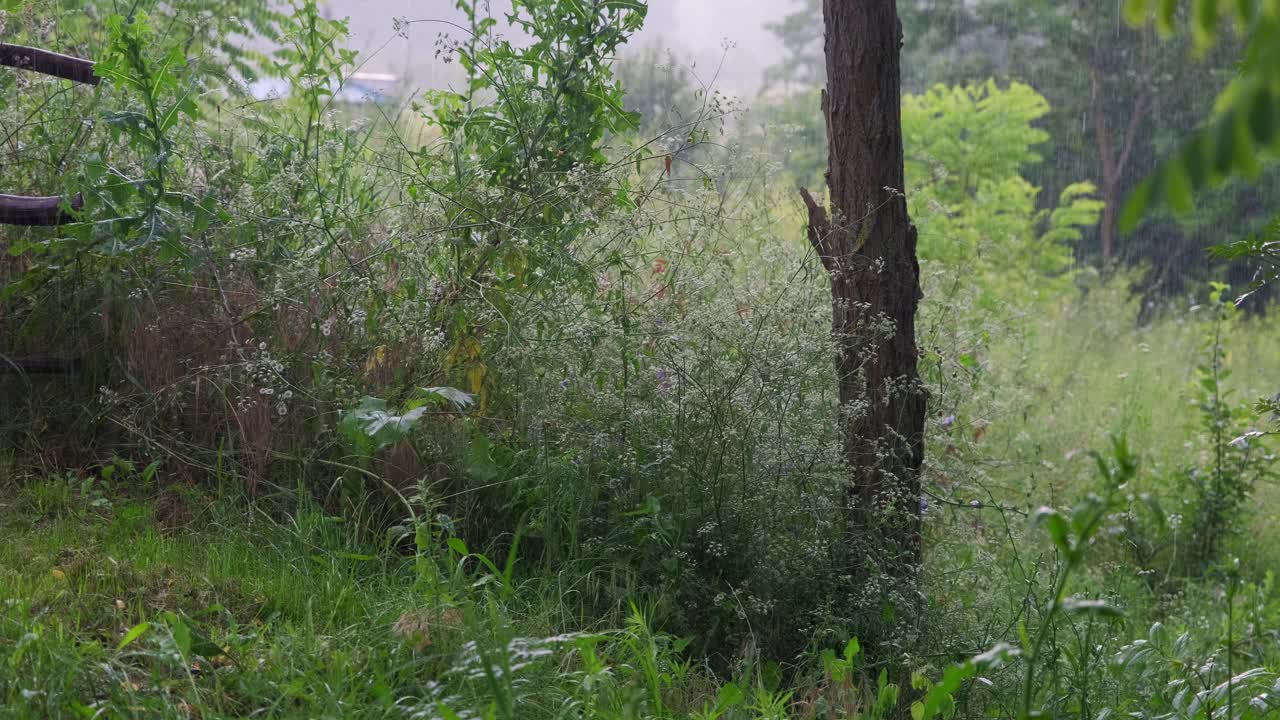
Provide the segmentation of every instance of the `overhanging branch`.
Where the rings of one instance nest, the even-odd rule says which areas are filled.
[[[808,210],[808,223],[807,234],[810,242],[826,270],[831,273],[833,266],[833,259],[829,247],[828,239],[831,233],[831,228],[827,213],[824,207],[818,204],[806,188],[800,187],[799,192]]]

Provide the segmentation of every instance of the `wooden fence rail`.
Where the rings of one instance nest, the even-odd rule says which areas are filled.
[[[0,42],[0,65],[31,71],[66,79],[82,84],[97,85],[101,79],[94,75],[94,61],[61,54],[42,49]],[[74,222],[74,217],[64,209],[64,198],[56,196],[24,196],[0,194],[0,224],[27,226],[53,226]],[[68,203],[71,209],[78,210],[83,207],[83,196],[78,192]]]
[[[0,42],[0,65],[49,75],[88,85],[98,85],[100,80],[94,73],[94,65],[92,61],[35,48]],[[21,196],[0,194],[0,224],[27,226],[51,226],[74,222],[74,217],[64,209],[64,198],[57,196]],[[81,359],[42,355],[11,357],[0,354],[0,376],[11,374],[74,375],[80,373]],[[74,211],[83,208],[83,195],[77,192],[66,204]]]
[[[101,79],[94,75],[94,62],[92,61],[36,48],[5,43],[0,43],[0,65],[23,69],[70,80],[83,84],[98,85]]]
[[[74,217],[62,208],[64,198],[60,196],[21,196],[0,194],[0,224],[24,226],[51,226],[74,222]],[[80,210],[83,206],[83,195],[78,193],[70,200],[69,207],[74,210]]]
[[[0,354],[0,376],[9,374],[26,375],[36,374],[45,375],[76,375],[80,373],[82,361],[78,358],[70,358],[46,355],[37,355],[14,357],[7,356]]]

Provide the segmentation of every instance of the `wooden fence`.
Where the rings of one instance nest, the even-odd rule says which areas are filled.
[[[69,80],[82,84],[97,85],[100,79],[94,75],[94,65],[92,61],[35,48],[5,43],[0,43],[0,65],[36,72]],[[74,222],[73,216],[64,210],[64,198],[57,196],[24,196],[0,194],[0,224],[28,226],[52,226]],[[73,211],[83,208],[83,196],[78,192],[67,204]]]
[[[40,73],[89,85],[97,85],[100,79],[94,75],[94,65],[92,61],[35,48],[0,42],[0,65]],[[83,195],[78,193],[68,200],[60,196],[25,196],[0,194],[0,224],[24,226],[54,226],[74,222],[74,217],[65,210],[64,204],[74,210],[83,208]],[[41,355],[37,356],[11,357],[0,354],[0,375],[11,373],[26,374],[77,374],[80,368],[80,360]]]

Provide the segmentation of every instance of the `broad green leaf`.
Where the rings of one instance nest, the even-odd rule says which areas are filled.
[[[166,624],[170,632],[176,647],[184,658],[188,658],[191,654],[193,639],[191,629],[183,620],[172,613],[167,613],[168,617]]]
[[[1165,199],[1174,210],[1181,213],[1190,213],[1194,208],[1194,202],[1192,190],[1192,183],[1187,171],[1184,158],[1179,158],[1170,162],[1162,176]]]
[[[1276,99],[1267,87],[1260,87],[1255,89],[1250,98],[1248,108],[1248,125],[1253,138],[1260,145],[1267,145],[1280,129],[1280,120],[1277,116],[1276,109]]]
[[[717,700],[717,709],[723,711],[729,708],[740,704],[745,701],[745,694],[739,685],[733,682],[727,682],[719,689]]]
[[[1033,524],[1045,528],[1054,544],[1061,551],[1068,554],[1071,550],[1070,532],[1067,521],[1057,510],[1047,507],[1041,507],[1035,511],[1032,517]]]
[[[117,651],[122,650],[140,637],[150,629],[151,625],[149,622],[142,622],[132,627],[124,636],[117,646]]]
[[[447,540],[447,545],[456,553],[462,556],[466,556],[470,555],[467,545],[461,538],[452,537]]]
[[[1177,0],[1160,0],[1157,18],[1157,26],[1159,31],[1164,35],[1171,35],[1174,31],[1174,23],[1176,11]]]
[[[424,387],[420,388],[420,392],[431,398],[442,400],[450,404],[459,409],[463,409],[469,407],[475,403],[475,399],[473,395],[453,387],[437,386],[439,387]]]
[[[1123,7],[1125,21],[1134,26],[1138,26],[1144,24],[1147,20],[1150,13],[1151,9],[1147,0],[1126,0]]]
[[[1198,51],[1202,51],[1214,42],[1217,33],[1219,17],[1217,0],[1193,0],[1193,14],[1194,18],[1193,33]]]
[[[1118,224],[1121,231],[1127,233],[1135,229],[1150,205],[1155,187],[1154,178],[1145,178],[1128,197],[1120,214]]]
[[[857,637],[852,637],[848,642],[844,650],[844,660],[850,664],[860,653],[860,645]]]

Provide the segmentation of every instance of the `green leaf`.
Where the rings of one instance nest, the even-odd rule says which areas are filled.
[[[334,556],[338,558],[359,561],[370,561],[378,559],[375,556],[371,555],[346,552],[335,552]]]
[[[607,9],[624,10],[629,10],[643,14],[647,12],[647,8],[645,4],[636,0],[604,0],[601,6]]]
[[[722,712],[745,701],[745,693],[736,683],[730,682],[726,682],[720,689],[718,694],[716,706],[718,710]]]
[[[950,666],[944,671],[942,679],[928,690],[923,699],[913,704],[911,710],[913,720],[931,720],[938,717],[946,718],[951,716],[955,709],[954,694],[960,689],[964,682],[975,675],[978,665],[972,660],[966,662]]]
[[[190,657],[191,653],[193,639],[190,627],[179,617],[172,613],[168,613],[167,625],[176,647],[184,658]]]
[[[469,440],[467,449],[466,466],[468,473],[481,482],[491,482],[499,476],[500,470],[492,455],[493,446],[488,437],[480,432],[474,432]]]
[[[1000,642],[986,651],[973,657],[972,661],[978,669],[991,670],[997,669],[1013,658],[1019,655],[1019,651],[1007,643]]]
[[[460,538],[454,537],[450,537],[447,541],[447,546],[460,556],[466,556],[470,555],[468,548],[464,541]]]
[[[474,404],[475,400],[471,394],[452,387],[439,386],[437,387],[425,387],[419,388],[420,392],[430,398],[446,402],[459,409],[464,409]]]
[[[1176,212],[1183,213],[1190,213],[1194,208],[1194,201],[1192,191],[1192,182],[1182,158],[1169,163],[1162,175],[1165,199]]]
[[[843,678],[843,663],[837,660],[833,650],[828,648],[822,650],[820,654],[821,664],[825,673],[830,676],[833,681],[840,682]]]
[[[444,720],[463,720],[463,718],[442,702],[437,702],[435,707],[437,711],[439,711]]]
[[[1254,0],[1235,0],[1234,8],[1235,12],[1235,21],[1239,27],[1245,27],[1255,13]]]
[[[1208,134],[1202,133],[1192,139],[1185,148],[1182,154],[1183,162],[1187,177],[1193,190],[1198,190],[1206,186],[1211,178],[1211,172],[1213,164],[1212,153],[1212,139]]]
[[[428,408],[419,407],[398,415],[389,411],[385,401],[378,398],[365,396],[359,406],[345,414],[339,423],[339,430],[355,447],[367,451],[378,450],[394,444],[408,437],[409,433],[416,428]]]
[[[142,622],[132,627],[124,636],[117,646],[117,651],[122,650],[140,637],[150,629],[151,625],[149,622]]]
[[[848,641],[844,650],[844,660],[851,665],[853,661],[860,653],[860,644],[855,636]]]
[[[1147,0],[1126,0],[1123,9],[1125,21],[1134,26],[1140,26],[1146,22],[1151,9]]]
[[[1157,13],[1157,27],[1159,32],[1164,35],[1168,35],[1173,33],[1175,29],[1174,23],[1176,12],[1177,0],[1160,0],[1159,7]]]
[[[1248,125],[1253,138],[1259,145],[1267,145],[1276,134],[1280,123],[1276,117],[1275,99],[1267,87],[1258,87],[1251,95],[1248,113]]]
[[[1044,527],[1048,533],[1055,546],[1064,553],[1071,553],[1070,533],[1068,522],[1057,510],[1047,507],[1041,507],[1035,511],[1032,517],[1033,525]]]
[[[1159,648],[1166,648],[1169,644],[1169,633],[1166,627],[1161,622],[1156,622],[1149,628],[1148,639],[1151,644]]]
[[[1218,13],[1217,0],[1193,0],[1193,13],[1195,20],[1193,28],[1193,35],[1196,40],[1197,47],[1202,49],[1213,43],[1217,33],[1219,17]]]
[[[565,0],[566,4],[578,15],[581,20],[586,21],[590,19],[590,17],[587,12],[582,6],[578,0]]]
[[[1133,231],[1141,220],[1151,202],[1155,187],[1152,177],[1142,181],[1128,197],[1120,214],[1118,223],[1121,232],[1127,233]]]
[[[159,123],[159,127],[162,133],[168,130],[178,121],[180,114],[192,115],[196,106],[189,99],[188,94],[185,94],[176,101],[160,119]]]

